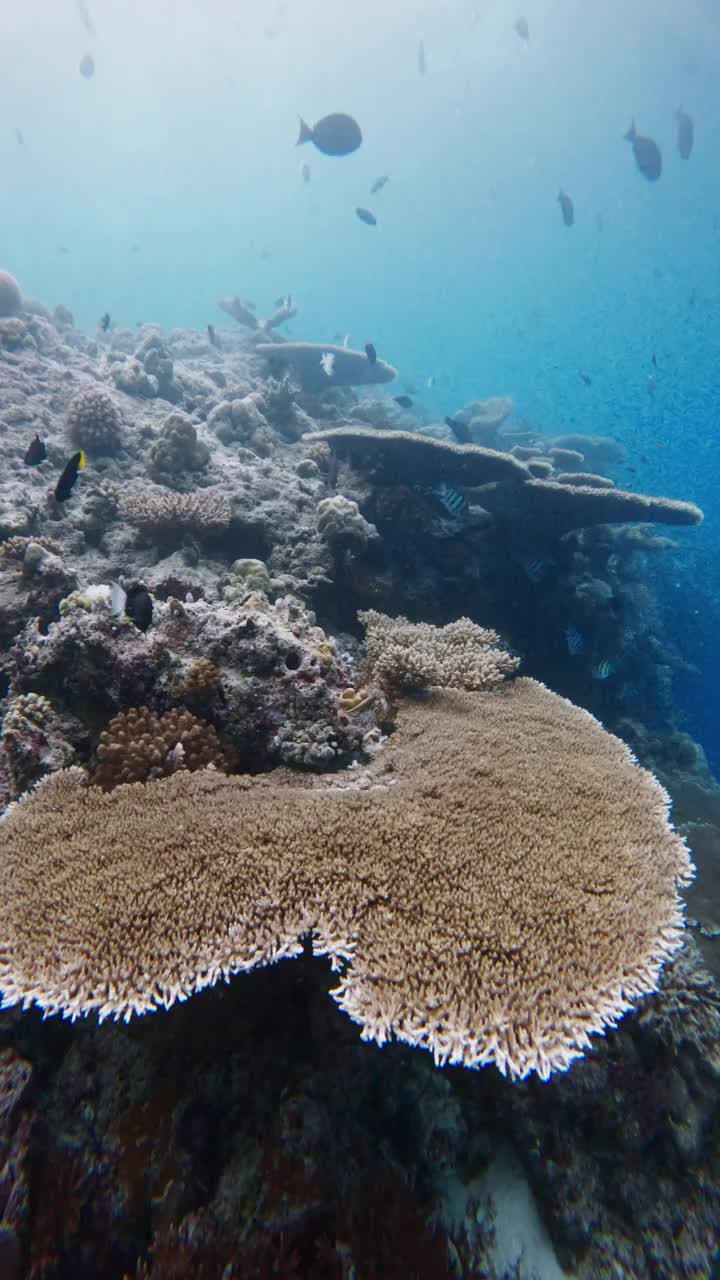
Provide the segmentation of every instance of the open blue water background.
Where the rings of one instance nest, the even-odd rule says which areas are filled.
[[[680,550],[663,567],[663,600],[676,645],[696,669],[675,686],[689,725],[720,767],[720,678],[718,674],[720,438],[717,397],[720,320],[720,13],[713,0],[518,0],[446,0],[423,4],[383,0],[85,0],[96,34],[86,31],[76,0],[3,0],[0,10],[0,265],[14,272],[26,294],[71,306],[79,325],[92,330],[105,309],[119,325],[154,320],[171,327],[221,321],[216,298],[235,293],[255,299],[261,313],[288,291],[301,307],[292,334],[310,340],[329,340],[339,331],[361,346],[368,339],[420,389],[419,401],[430,414],[448,414],[470,398],[510,393],[520,415],[546,431],[588,430],[612,434],[628,446],[639,490],[694,500],[706,510],[705,526],[679,536]],[[309,122],[337,109],[355,114],[365,134],[361,151],[340,161],[294,145],[300,112]],[[651,185],[638,174],[623,135],[632,117],[663,149],[664,176]],[[696,147],[688,163],[676,154],[674,112],[681,103],[696,119]],[[575,200],[576,226],[564,228],[555,198],[561,185]],[[379,226],[367,227],[354,217],[356,204],[374,208]],[[77,66],[87,51],[95,58],[96,75],[85,81]],[[513,24],[522,11],[530,26],[530,42],[520,41]],[[381,172],[391,175],[385,190],[371,199],[369,186]],[[417,74],[417,43],[424,40],[429,73]],[[309,185],[300,178],[304,161],[312,167]]]

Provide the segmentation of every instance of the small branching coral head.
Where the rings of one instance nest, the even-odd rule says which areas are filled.
[[[402,615],[394,618],[374,610],[359,612],[359,620],[366,626],[366,645],[369,673],[373,680],[388,691],[415,690],[436,686],[472,691],[494,689],[517,670],[520,660],[505,649],[499,636],[494,630],[483,628],[465,617],[440,627],[425,623],[412,623]]]

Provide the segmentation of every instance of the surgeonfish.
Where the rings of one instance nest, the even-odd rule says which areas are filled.
[[[32,440],[24,456],[24,464],[30,466],[36,466],[43,462],[47,457],[47,447],[37,433]]]
[[[575,218],[574,213],[574,203],[571,197],[561,188],[557,198],[560,208],[563,222],[566,227],[570,227],[574,225]]]
[[[373,226],[377,225],[377,217],[369,210],[362,207],[357,207],[355,211],[359,220],[368,225]]]
[[[58,502],[66,502],[70,497],[78,475],[79,471],[85,468],[86,464],[85,452],[81,449],[69,459],[60,476],[55,489],[55,497]]]
[[[692,117],[681,108],[676,111],[676,138],[678,151],[681,157],[685,160],[689,159],[693,149],[694,141],[694,123]]]
[[[311,129],[301,117],[297,145],[302,145],[310,141],[325,155],[338,157],[350,154],[359,148],[362,142],[362,132],[354,118],[344,113],[334,113],[320,119]]]
[[[638,170],[649,181],[657,180],[662,174],[662,159],[659,147],[651,138],[637,134],[634,119],[629,129],[624,136],[625,140],[632,144],[633,152]]]

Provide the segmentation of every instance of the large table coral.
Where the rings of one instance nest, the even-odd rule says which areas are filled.
[[[515,1077],[563,1070],[639,996],[656,988],[661,964],[678,947],[683,932],[678,887],[689,879],[691,865],[686,846],[667,823],[667,794],[590,715],[531,680],[519,679],[489,693],[446,692],[402,707],[391,743],[359,780],[357,773],[303,787],[267,778],[226,777],[213,770],[118,788],[109,794],[87,787],[81,770],[58,772],[3,819],[0,864],[6,894],[0,925],[0,981],[6,1004],[35,1002],[49,1012],[125,1017],[170,1005],[219,980],[300,952],[304,936],[341,971],[335,999],[378,1044],[393,1036],[432,1051],[437,1062],[479,1066],[491,1063]]]

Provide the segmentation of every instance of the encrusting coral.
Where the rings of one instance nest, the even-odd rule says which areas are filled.
[[[150,451],[149,471],[154,478],[162,483],[173,484],[188,472],[204,470],[207,466],[210,458],[210,452],[206,445],[198,441],[196,429],[188,417],[179,411],[175,411],[165,420],[158,439]]]
[[[97,751],[97,763],[91,774],[92,782],[106,790],[124,783],[143,782],[182,770],[193,772],[211,765],[222,770],[227,769],[227,760],[213,726],[187,711],[168,711],[160,715],[146,708],[133,708],[114,717],[101,735]]]
[[[681,944],[683,919],[677,891],[692,872],[687,847],[667,822],[667,795],[621,743],[584,712],[532,680],[518,679],[491,693],[444,692],[401,708],[391,742],[367,769],[368,787],[318,780],[303,789],[268,778],[226,777],[213,769],[102,793],[77,768],[54,774],[3,818],[0,860],[6,901],[0,935],[0,981],[6,1005],[35,1002],[48,1012],[124,1017],[166,1006],[235,973],[300,953],[304,935],[342,971],[334,997],[371,1041],[395,1037],[433,1052],[437,1062],[477,1067],[490,1063],[515,1076],[563,1070],[640,996],[657,988],[660,965]]]
[[[392,618],[373,609],[358,614],[367,631],[367,661],[373,679],[387,689],[420,689],[430,686],[471,690],[491,690],[517,670],[520,660],[503,649],[497,632],[479,626],[466,617],[441,627],[425,623],[413,624],[403,617]]]
[[[110,395],[100,387],[89,387],[73,398],[68,408],[66,418],[66,431],[71,442],[77,447],[97,455],[116,453],[121,443],[121,417],[117,406]]]

